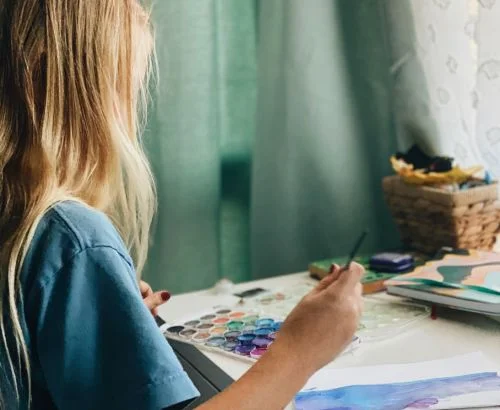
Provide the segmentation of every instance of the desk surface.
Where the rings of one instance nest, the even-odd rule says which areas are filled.
[[[363,343],[355,353],[342,356],[327,366],[335,368],[400,363],[439,359],[480,350],[500,367],[500,323],[486,317],[470,313],[441,309],[436,320],[429,319],[421,322],[392,339],[373,342]],[[160,307],[160,316],[169,323],[191,314],[195,314],[214,305],[233,304],[238,301],[238,297],[216,295],[211,289],[174,296],[166,305]],[[235,291],[241,291],[255,287],[272,288],[285,287],[308,279],[306,272],[239,284],[235,287]],[[238,379],[249,367],[248,363],[230,358],[220,354],[209,352],[203,352],[233,378]],[[377,300],[393,300],[396,298],[383,294],[368,296]]]

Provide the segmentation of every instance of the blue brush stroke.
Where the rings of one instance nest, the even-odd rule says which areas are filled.
[[[429,379],[410,382],[369,385],[354,385],[328,390],[301,392],[295,396],[295,405],[297,410],[403,410],[409,408],[424,409],[436,404],[443,399],[465,394],[500,390],[500,377],[494,372],[487,372],[453,377]]]

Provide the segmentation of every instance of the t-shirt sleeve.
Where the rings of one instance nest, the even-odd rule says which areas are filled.
[[[184,371],[141,298],[132,267],[114,248],[94,247],[80,252],[57,273],[44,278],[39,285],[37,296],[30,300],[30,313],[36,317],[33,341],[48,389],[57,408],[64,409],[129,409],[158,410],[195,398],[198,392]]]

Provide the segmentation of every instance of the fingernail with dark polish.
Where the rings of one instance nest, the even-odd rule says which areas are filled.
[[[162,292],[161,293],[161,297],[163,301],[167,301],[169,300],[171,296],[169,292],[168,291],[164,291]]]

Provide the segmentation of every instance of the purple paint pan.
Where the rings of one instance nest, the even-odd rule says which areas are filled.
[[[273,342],[273,340],[263,337],[257,337],[252,341],[253,345],[257,347],[258,348],[263,348],[265,349],[269,347]]]
[[[252,346],[248,346],[240,345],[235,348],[234,352],[239,355],[245,356],[249,356],[251,351],[253,350],[253,348]]]
[[[250,356],[255,359],[259,359],[263,354],[267,352],[267,349],[263,348],[255,348],[250,352]]]

